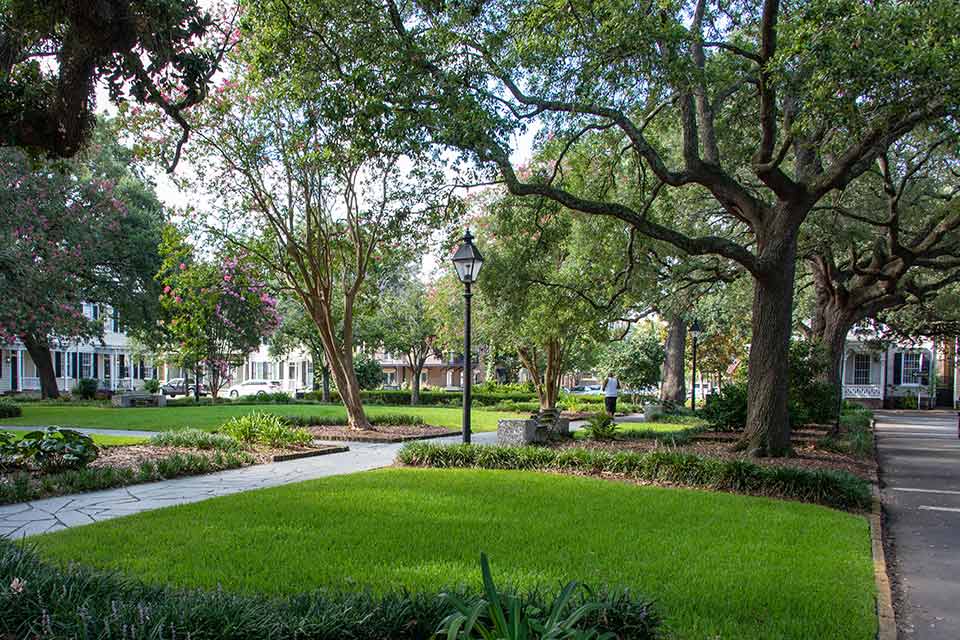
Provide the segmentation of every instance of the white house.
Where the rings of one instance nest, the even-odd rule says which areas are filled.
[[[874,408],[939,407],[960,407],[960,370],[957,366],[957,339],[919,340],[910,344],[883,345],[869,336],[865,337],[852,334],[847,339],[842,365],[843,398]]]
[[[97,379],[102,391],[117,391],[141,389],[146,379],[155,378],[162,383],[178,377],[192,377],[192,373],[170,364],[155,365],[152,359],[135,353],[133,343],[123,330],[118,315],[108,308],[102,311],[98,305],[83,304],[83,313],[87,318],[104,321],[103,340],[54,342],[52,346],[53,366],[60,391],[71,391],[81,378]],[[268,347],[264,345],[249,355],[244,365],[231,371],[233,382],[241,382],[250,379],[278,380],[285,390],[291,393],[313,387],[313,360],[303,351],[293,353],[282,359],[270,358]],[[39,392],[40,382],[36,366],[23,344],[17,341],[0,347],[0,393]]]
[[[97,379],[104,390],[133,389],[142,387],[143,380],[154,377],[155,373],[149,360],[133,354],[130,340],[122,329],[118,315],[107,307],[102,314],[99,305],[83,304],[83,313],[87,318],[104,321],[103,341],[97,340],[87,342],[75,341],[53,342],[52,349],[54,370],[60,390],[71,390],[81,378]],[[4,346],[0,352],[0,393],[28,391],[40,391],[40,382],[36,366],[26,349],[19,341]]]

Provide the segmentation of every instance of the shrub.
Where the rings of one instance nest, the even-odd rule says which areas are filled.
[[[147,393],[154,394],[159,393],[161,386],[159,380],[151,378],[144,381],[144,389]]]
[[[241,442],[249,444],[257,443],[277,447],[285,447],[309,444],[312,440],[312,436],[302,429],[292,427],[286,423],[285,419],[274,414],[259,412],[233,418],[222,425],[221,430],[229,436]]]
[[[732,383],[724,386],[718,394],[714,394],[711,401],[707,403],[702,412],[704,418],[712,428],[718,431],[731,431],[743,429],[746,423],[747,405],[747,385],[743,383]]]
[[[344,426],[348,424],[347,415],[323,416],[312,415],[308,416],[285,416],[281,418],[288,424],[299,427],[324,426]],[[425,424],[423,417],[407,414],[384,414],[375,416],[367,416],[370,423],[376,426],[420,426]]]
[[[78,396],[83,399],[88,400],[94,399],[97,393],[98,387],[98,380],[87,378],[81,378],[74,389],[73,394]]]
[[[0,539],[0,637],[91,638],[217,638],[223,640],[285,639],[318,640],[425,640],[432,638],[441,621],[452,612],[451,605],[435,593],[390,592],[379,596],[367,591],[320,590],[289,597],[267,597],[216,590],[186,590],[147,584],[114,573],[88,568],[74,562],[62,567],[42,561],[34,550]],[[653,638],[660,622],[649,601],[624,590],[581,590],[568,600],[572,611],[588,603],[598,603],[580,619],[585,627],[636,640]],[[550,611],[551,596],[537,590],[519,596],[525,611]],[[466,602],[476,602],[476,593],[461,587],[445,591]]]
[[[581,640],[606,637],[619,637],[610,626],[608,619],[610,603],[607,597],[573,582],[568,583],[548,606],[540,606],[517,594],[498,590],[493,580],[486,554],[481,553],[481,564],[483,595],[464,599],[459,594],[441,593],[441,600],[454,611],[442,620],[436,634],[450,640],[485,640],[493,637],[502,640],[526,640],[530,638],[541,638]],[[632,602],[625,608],[633,612],[639,625],[634,624],[629,634],[630,638],[654,638],[659,621],[648,602]],[[615,630],[624,633],[622,627]]]
[[[73,430],[56,427],[49,427],[44,431],[37,430],[26,433],[20,440],[10,440],[0,446],[0,456],[6,460],[8,465],[37,468],[46,472],[83,467],[97,458],[99,451],[89,436]]]
[[[239,451],[243,448],[238,440],[226,434],[214,433],[193,429],[176,431],[167,431],[156,434],[150,440],[150,445],[165,447],[187,447],[205,450],[227,451],[234,452]]]
[[[609,440],[615,438],[617,434],[617,427],[612,417],[604,413],[596,413],[588,419],[583,428],[587,437],[596,440]]]
[[[22,416],[22,408],[14,402],[5,398],[0,398],[0,419],[10,418],[14,418]]]
[[[787,467],[763,466],[741,459],[719,459],[672,451],[632,452],[628,451],[612,452],[584,448],[550,449],[539,447],[515,447],[460,445],[440,445],[418,442],[405,445],[398,454],[397,461],[411,466],[432,467],[470,467],[492,469],[519,469],[589,473],[614,473],[640,480],[669,483],[793,499],[844,509],[868,509],[871,504],[870,484],[866,481],[846,472],[799,469]]]

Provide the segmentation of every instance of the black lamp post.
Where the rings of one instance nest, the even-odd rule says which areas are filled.
[[[697,367],[697,351],[698,339],[701,333],[702,329],[698,320],[694,319],[689,328],[689,333],[692,338],[692,365],[691,388],[691,409],[695,414],[696,408],[696,391],[697,379],[696,375]]]
[[[453,255],[452,260],[458,277],[465,287],[465,311],[463,389],[463,423],[462,430],[464,443],[471,443],[471,393],[472,375],[471,352],[471,285],[476,281],[483,262],[482,256],[472,241],[473,237],[468,228],[462,242]]]

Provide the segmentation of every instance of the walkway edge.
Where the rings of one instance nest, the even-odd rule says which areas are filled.
[[[882,505],[879,481],[879,477],[875,472],[873,480],[873,495],[871,512],[868,517],[870,525],[873,562],[874,566],[878,623],[877,640],[897,640],[898,632],[892,598],[892,591],[887,566],[884,547],[883,530]],[[874,435],[874,456],[877,457],[876,421],[874,418],[870,425]]]

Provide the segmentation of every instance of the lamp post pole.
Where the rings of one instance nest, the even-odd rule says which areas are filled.
[[[471,352],[471,301],[472,297],[471,284],[468,280],[465,284],[464,298],[465,302],[464,358],[463,379],[463,414],[462,429],[463,443],[467,444],[471,443],[471,395],[472,375]]]
[[[696,392],[697,386],[696,382],[697,360],[697,350],[698,336],[695,332],[692,339],[692,369],[691,392],[691,409],[694,414],[696,411]]]

